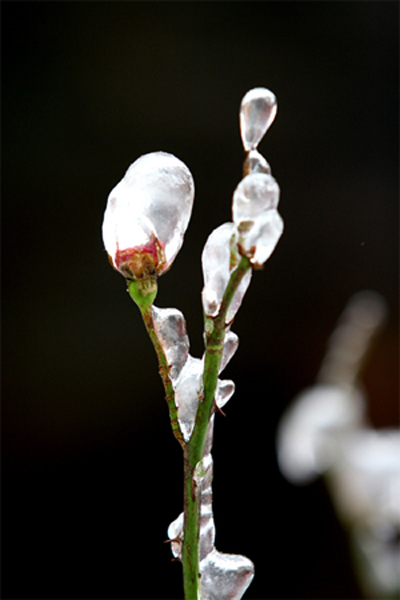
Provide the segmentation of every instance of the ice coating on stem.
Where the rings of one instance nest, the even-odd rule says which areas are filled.
[[[129,279],[140,279],[162,274],[169,269],[183,242],[183,237],[190,219],[194,195],[194,184],[192,176],[186,165],[172,154],[161,152],[153,152],[140,157],[130,166],[122,180],[117,184],[109,194],[102,227],[103,242],[112,266]]]
[[[243,556],[218,552],[215,547],[215,526],[212,507],[212,494],[213,462],[211,453],[213,438],[214,416],[212,416],[209,424],[203,457],[196,467],[194,475],[194,482],[200,493],[200,520],[199,524],[201,591],[201,600],[240,600],[245,591],[252,581],[254,574],[254,565],[249,559]],[[168,529],[168,536],[171,542],[171,548],[173,555],[177,558],[182,559],[183,521],[183,513],[181,513],[176,520],[171,523]]]
[[[187,360],[181,371],[178,380],[174,383],[175,393],[175,401],[178,411],[178,418],[180,427],[185,441],[189,441],[193,430],[195,418],[200,398],[203,392],[203,373],[204,363],[202,359],[193,358],[190,354]]]
[[[237,335],[230,330],[225,333],[224,343],[219,372],[220,373],[223,371],[235,353],[238,347],[239,343],[239,339]]]
[[[255,267],[260,266],[271,256],[283,232],[283,221],[276,209],[279,202],[280,190],[276,181],[271,175],[264,173],[251,173],[242,179],[236,188],[233,195],[232,212],[233,220],[238,230],[241,253],[248,257],[250,261]]]
[[[215,549],[200,563],[201,573],[201,594],[202,600],[240,600],[254,577],[254,565],[249,559],[241,555],[237,555],[222,553]]]
[[[220,410],[225,405],[235,392],[235,385],[233,381],[229,380],[218,380],[216,393],[215,396],[215,403]]]
[[[186,332],[186,324],[184,316],[179,310],[172,308],[161,309],[153,306],[152,311],[153,321],[156,334],[163,347],[170,369],[170,376],[173,383],[177,380],[189,356],[189,339]]]
[[[246,151],[255,150],[275,118],[277,111],[277,101],[275,95],[268,89],[259,87],[249,90],[242,99],[240,110],[240,129],[243,146]]]
[[[214,317],[218,314],[221,304],[223,296],[234,268],[238,265],[240,259],[237,246],[238,234],[234,223],[225,223],[214,230],[208,238],[204,247],[202,255],[202,265],[204,282],[204,286],[202,292],[202,301],[205,314],[210,317]],[[250,269],[243,278],[239,286],[228,310],[226,321],[231,322],[240,306],[245,293],[250,283],[251,275]]]

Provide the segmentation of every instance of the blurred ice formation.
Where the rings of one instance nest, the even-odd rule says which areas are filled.
[[[382,297],[375,292],[365,291],[353,296],[348,303],[329,341],[327,352],[320,369],[316,384],[299,394],[284,413],[277,429],[277,450],[279,467],[283,475],[294,484],[307,484],[323,474],[339,518],[348,532],[361,585],[367,597],[392,598],[400,595],[400,429],[377,429],[371,427],[367,419],[367,403],[365,393],[359,383],[359,376],[369,348],[371,340],[381,326],[386,316],[386,305]]]

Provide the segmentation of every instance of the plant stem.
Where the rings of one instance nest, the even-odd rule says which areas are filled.
[[[200,587],[199,556],[200,488],[195,484],[194,473],[196,466],[203,457],[205,442],[210,419],[214,410],[214,400],[222,354],[226,329],[226,315],[233,297],[243,277],[250,267],[249,259],[243,256],[238,266],[232,274],[225,292],[218,315],[212,321],[214,326],[206,333],[205,356],[203,378],[204,394],[200,399],[192,435],[184,450],[184,536],[182,554],[185,600],[197,600],[201,598]]]
[[[157,355],[159,366],[159,370],[163,383],[166,394],[166,400],[168,407],[172,430],[175,437],[183,449],[186,445],[179,425],[177,409],[175,402],[175,393],[170,376],[169,367],[164,351],[155,331],[154,326],[152,312],[152,306],[157,290],[157,283],[155,278],[151,281],[132,280],[128,282],[128,290],[131,297],[138,306],[140,310],[145,326]]]
[[[182,447],[184,455],[184,533],[182,549],[183,576],[185,600],[201,600],[199,536],[200,530],[200,488],[195,479],[195,470],[198,463],[202,460],[209,422],[214,410],[214,400],[227,325],[226,320],[227,311],[234,295],[243,277],[250,267],[248,258],[242,257],[237,267],[232,273],[224,295],[218,315],[209,321],[211,325],[206,332],[205,345],[205,357],[203,377],[203,393],[196,414],[193,432],[189,442],[185,443],[179,424],[174,390],[170,376],[168,363],[164,351],[155,331],[152,313],[152,305],[157,292],[157,279],[138,280],[128,281],[128,290],[131,297],[139,307],[144,323],[157,355],[160,373],[165,389],[171,424],[174,435]]]

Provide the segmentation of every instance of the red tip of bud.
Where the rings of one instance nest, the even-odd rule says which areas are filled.
[[[117,250],[115,258],[115,267],[128,279],[144,279],[162,273],[165,267],[165,260],[164,245],[154,237],[153,239],[144,245],[122,250]]]

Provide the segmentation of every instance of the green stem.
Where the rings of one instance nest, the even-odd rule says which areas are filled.
[[[170,375],[169,366],[164,351],[154,328],[152,312],[152,307],[157,291],[157,282],[155,278],[151,278],[144,280],[133,280],[128,282],[128,290],[131,297],[138,306],[142,316],[145,326],[156,352],[159,364],[159,370],[163,383],[166,394],[166,400],[168,407],[172,430],[175,437],[183,449],[186,445],[179,425],[177,409],[175,402],[175,394]]]
[[[185,600],[196,600],[200,599],[199,548],[200,489],[195,485],[194,472],[197,464],[202,460],[209,422],[214,409],[214,400],[222,354],[226,328],[226,317],[229,306],[239,285],[250,266],[248,258],[242,257],[238,266],[232,274],[224,295],[218,315],[214,318],[207,320],[207,325],[203,379],[204,393],[200,399],[192,435],[184,450],[184,536],[182,552]]]

